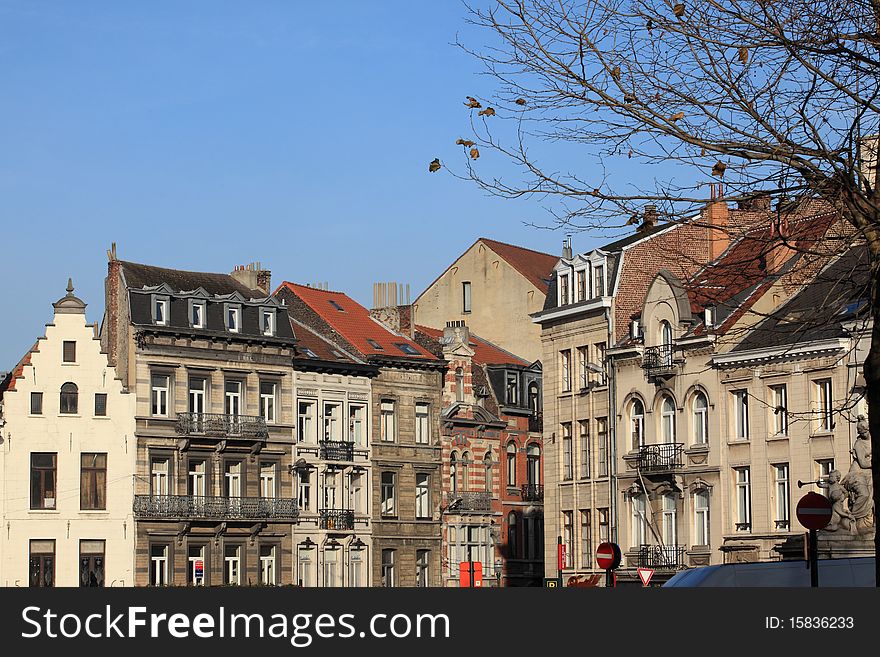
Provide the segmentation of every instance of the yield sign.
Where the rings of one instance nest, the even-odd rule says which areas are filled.
[[[654,569],[644,568],[638,568],[637,571],[640,578],[642,582],[644,587],[647,587],[654,573]]]

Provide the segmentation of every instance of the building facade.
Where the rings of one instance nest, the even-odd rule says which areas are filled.
[[[299,514],[293,488],[292,449],[294,422],[292,364],[295,340],[282,304],[268,294],[269,273],[254,266],[237,269],[230,275],[182,271],[120,261],[112,249],[109,253],[106,312],[101,339],[126,388],[136,398],[134,530],[135,585],[282,585],[295,583],[292,526]]]
[[[136,446],[134,436],[134,396],[127,393],[98,341],[97,327],[86,323],[85,304],[73,294],[73,284],[68,284],[67,295],[54,304],[54,317],[42,336],[0,387],[0,471],[3,475],[0,509],[4,531],[0,535],[0,579],[4,586],[65,587],[134,586],[134,550],[135,524],[132,512]]]

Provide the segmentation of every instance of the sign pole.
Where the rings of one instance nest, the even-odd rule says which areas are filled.
[[[565,557],[564,548],[562,541],[562,536],[557,536],[557,570],[558,586],[562,588],[563,582],[563,570]]]
[[[818,571],[818,544],[817,529],[809,529],[809,560],[810,566],[811,588],[818,588],[819,584]]]
[[[604,572],[606,572],[606,588],[613,588],[614,586],[613,569],[608,569]]]

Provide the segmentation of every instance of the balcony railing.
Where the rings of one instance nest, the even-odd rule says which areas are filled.
[[[540,484],[523,484],[521,488],[521,496],[524,501],[543,502],[544,496],[544,486]]]
[[[268,436],[268,429],[264,418],[257,416],[236,415],[211,413],[178,413],[176,429],[178,434],[189,436],[194,435],[215,436],[237,438],[253,440],[266,440]]]
[[[640,471],[645,472],[658,472],[679,469],[683,467],[684,444],[680,443],[668,443],[656,445],[644,445],[640,447],[638,453],[637,466]]]
[[[342,441],[325,440],[320,442],[320,457],[325,460],[348,461],[352,461],[354,457],[354,442]]]
[[[646,347],[644,350],[642,362],[642,367],[648,376],[655,376],[669,374],[674,371],[675,364],[673,358],[673,345],[669,344],[659,345],[660,346]]]
[[[458,493],[446,493],[447,509],[448,512],[487,512],[491,511],[491,496],[489,492],[458,492]]]
[[[139,518],[172,519],[242,520],[261,519],[296,519],[299,514],[297,500],[287,498],[227,497],[184,496],[172,495],[156,496],[152,495],[136,495],[134,499],[133,510],[135,516]]]
[[[638,567],[665,570],[681,569],[685,567],[686,550],[686,546],[671,545],[667,546],[655,545],[641,545],[639,548],[638,563]]]
[[[319,509],[320,523],[320,528],[330,530],[353,530],[355,522],[355,515],[353,510],[327,509]]]
[[[529,417],[528,424],[528,428],[529,432],[541,432],[543,427],[543,412],[538,412],[536,413],[532,413]]]

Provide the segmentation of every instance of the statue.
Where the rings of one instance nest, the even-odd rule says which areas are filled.
[[[857,437],[850,452],[853,458],[849,471],[841,482],[848,494],[849,509],[854,519],[855,529],[860,532],[870,531],[874,524],[873,483],[871,469],[872,454],[869,428],[864,415],[859,415],[857,425]]]
[[[842,527],[852,531],[855,527],[855,518],[845,505],[849,498],[849,494],[847,490],[841,483],[841,473],[837,470],[833,470],[829,475],[827,480],[820,480],[816,482],[819,487],[828,489],[828,497],[832,505],[832,516],[825,530],[833,532]]]

